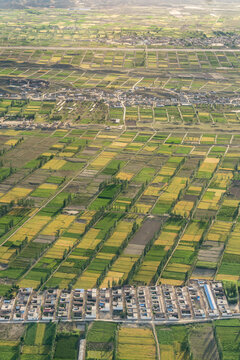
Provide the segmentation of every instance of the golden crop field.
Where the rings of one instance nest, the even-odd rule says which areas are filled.
[[[51,220],[51,218],[47,216],[36,215],[25,224],[15,234],[10,237],[9,241],[16,245],[26,239],[27,237],[28,241],[31,241],[34,236]]]
[[[121,171],[120,171],[117,176],[118,179],[122,180],[126,180],[130,181],[134,175],[134,173],[129,173]]]
[[[6,143],[5,141],[5,145],[11,146],[15,146],[17,144],[18,140],[19,139],[12,139],[8,140]]]
[[[58,233],[61,234],[64,230],[68,228],[73,221],[74,221],[76,217],[73,215],[68,215],[60,214],[47,226],[45,227],[41,233],[43,235],[55,236],[57,232]]]
[[[43,165],[42,169],[47,170],[58,170],[62,168],[66,163],[66,161],[62,159],[59,159],[55,158],[50,160],[45,164]]]
[[[188,217],[190,213],[191,210],[193,209],[194,203],[190,201],[179,201],[174,207],[173,212],[174,214],[183,216]]]
[[[156,355],[156,350],[154,338],[151,330],[146,328],[145,329],[141,328],[127,328],[121,327],[119,331],[118,338],[118,356],[119,360],[126,360],[124,359],[133,360],[139,360],[141,359],[146,360],[155,359]]]
[[[23,198],[24,198],[32,192],[32,189],[28,188],[14,187],[14,188],[10,190],[10,191],[0,198],[0,202],[6,203],[10,203],[12,201],[17,201]]]
[[[115,157],[116,153],[114,152],[103,151],[96,159],[91,162],[91,167],[92,167],[98,170],[104,167]]]

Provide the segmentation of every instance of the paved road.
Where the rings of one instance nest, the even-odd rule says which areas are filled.
[[[240,52],[240,49],[224,49],[198,48],[146,48],[142,47],[142,48],[131,47],[127,48],[121,47],[110,47],[112,46],[106,47],[81,47],[47,46],[0,46],[0,49],[10,49],[33,50],[63,50],[70,51],[85,50],[108,51],[150,51],[148,52],[157,51],[164,52],[168,51],[191,52],[204,52],[208,51],[219,52]]]
[[[54,320],[40,320],[36,321],[28,320],[23,321],[19,320],[0,320],[0,324],[4,323],[7,324],[17,324],[24,323],[24,324],[36,322],[37,323],[47,323],[51,321],[54,322],[58,323],[59,321],[68,323],[69,322],[86,323],[90,323],[94,321],[121,323],[124,324],[132,324],[141,325],[148,324],[152,326],[152,324],[159,325],[181,324],[184,325],[195,323],[206,323],[211,321],[216,320],[240,319],[240,314],[237,314],[230,317],[219,317],[200,319],[191,319],[169,320],[133,320],[123,319],[119,320],[109,319],[74,319],[66,320],[62,319]]]

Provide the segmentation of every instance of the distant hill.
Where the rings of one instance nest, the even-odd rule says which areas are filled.
[[[233,4],[239,4],[239,0],[179,0],[0,0],[0,9],[6,9],[10,8],[21,9],[35,7],[43,8],[49,7],[62,8],[85,7],[95,7],[99,8],[104,7],[129,6],[160,6],[164,5],[169,6],[200,5],[217,5],[222,6],[229,7]]]
[[[0,8],[3,9],[20,9],[32,7],[48,7],[65,8],[74,7],[76,2],[75,0],[0,0]]]

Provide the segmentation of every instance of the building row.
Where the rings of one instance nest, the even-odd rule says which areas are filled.
[[[40,292],[36,292],[29,288],[20,288],[15,298],[10,299],[6,298],[0,298],[0,321],[54,321],[61,320],[65,321],[78,320],[93,320],[98,319],[109,320],[148,321],[179,321],[185,319],[195,319],[224,318],[239,314],[239,304],[232,306],[229,305],[221,282],[193,281],[184,287],[168,285],[142,286],[136,287],[132,286],[128,286],[105,289],[80,289],[68,290],[50,289]]]

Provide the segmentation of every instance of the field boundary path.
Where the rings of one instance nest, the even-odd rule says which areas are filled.
[[[81,339],[80,342],[79,347],[78,360],[85,360],[85,355],[86,343],[86,339]]]
[[[160,349],[160,348],[157,335],[155,325],[153,321],[152,323],[151,323],[154,336],[156,345],[157,352],[157,356],[158,360],[161,360]]]

